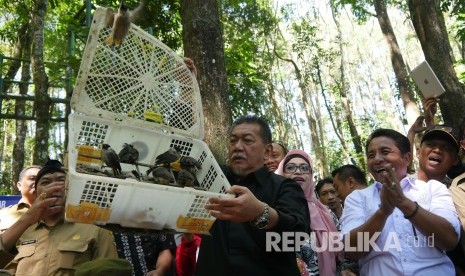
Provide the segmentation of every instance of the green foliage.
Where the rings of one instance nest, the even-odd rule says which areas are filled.
[[[262,114],[261,108],[268,105],[268,100],[266,97],[266,89],[264,81],[270,79],[270,53],[259,46],[264,44],[268,35],[272,32],[277,20],[272,13],[271,8],[262,1],[232,1],[222,1],[222,13],[224,28],[225,54],[231,105],[233,117],[250,113]]]
[[[0,180],[1,178],[0,186],[0,195],[9,195],[13,194],[12,184],[12,180],[13,181],[10,173],[6,171],[2,171],[4,172],[0,172]]]
[[[371,17],[373,13],[369,11],[369,9],[374,1],[366,0],[331,0],[333,5],[337,8],[339,8],[345,5],[349,5],[354,15],[357,19],[360,24],[364,23]]]

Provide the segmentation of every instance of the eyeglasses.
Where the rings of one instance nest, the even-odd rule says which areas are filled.
[[[294,173],[299,169],[302,174],[309,174],[312,172],[311,167],[307,164],[303,164],[297,165],[293,163],[289,163],[285,165],[284,170],[285,173],[290,173],[288,174]]]

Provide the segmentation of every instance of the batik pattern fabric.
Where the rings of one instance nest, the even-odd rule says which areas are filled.
[[[133,276],[146,275],[147,272],[155,269],[159,253],[166,249],[170,249],[173,253],[176,247],[173,235],[154,234],[152,235],[133,235],[122,233],[115,233],[114,236],[119,257],[127,260],[133,264]]]

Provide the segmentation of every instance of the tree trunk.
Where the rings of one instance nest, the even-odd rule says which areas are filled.
[[[439,104],[445,124],[451,126],[458,128],[463,118],[463,110],[465,103],[464,87],[459,82],[453,67],[453,59],[451,55],[451,49],[445,24],[443,15],[439,8],[440,1],[434,0],[409,0],[408,3],[410,13],[414,27],[424,53],[426,59],[436,74],[443,85],[446,91],[441,97]]]
[[[307,85],[300,69],[294,60],[281,57],[275,50],[275,55],[280,59],[287,62],[291,63],[294,68],[296,75],[297,81],[301,92],[300,94],[301,100],[303,104],[306,117],[309,125],[310,133],[311,137],[312,147],[315,153],[316,159],[314,161],[314,165],[317,169],[314,170],[314,172],[319,172],[324,174],[328,172],[327,160],[322,139],[318,134],[318,126],[315,117],[311,112],[316,110],[312,105],[312,98]]]
[[[217,0],[183,0],[181,4],[181,16],[183,28],[183,35],[184,55],[193,59],[198,69],[198,81],[202,98],[203,112],[205,119],[205,141],[209,146],[219,163],[224,163],[227,159],[228,133],[232,118],[229,97],[226,70],[224,56],[224,49],[223,36]]]
[[[24,166],[25,154],[24,150],[27,131],[27,121],[17,119],[16,122],[16,137],[14,142],[12,158],[12,173],[13,183],[17,183],[19,174],[22,170]],[[20,44],[22,49],[22,58],[26,61],[23,61],[21,69],[21,83],[19,86],[19,93],[22,95],[27,95],[29,86],[27,83],[29,82],[31,78],[30,74],[31,42],[31,31],[28,27],[25,32],[19,35]],[[15,106],[15,115],[25,115],[26,111],[26,101],[18,99]],[[12,190],[17,191],[16,185],[14,185]]]
[[[282,112],[279,107],[276,99],[277,91],[272,75],[272,73],[270,70],[270,78],[266,81],[266,85],[268,94],[268,98],[272,107],[268,110],[272,115],[275,121],[274,134],[273,140],[283,142],[287,147],[286,135],[287,137],[285,123]],[[275,64],[275,56],[267,41],[265,41],[265,45],[267,52],[267,56],[269,56],[269,65],[271,69]],[[271,45],[271,47],[275,48],[275,45]],[[272,43],[274,44],[274,40]]]
[[[283,113],[285,114],[283,118],[288,118],[285,123],[285,127],[286,131],[283,139],[287,146],[288,150],[293,149],[303,149],[303,143],[301,134],[297,130],[299,129],[298,122],[296,114],[295,101],[291,98],[292,96],[290,90],[291,88],[286,87],[286,85],[283,80],[283,78],[279,78],[279,82],[282,88],[283,94],[286,100],[285,100]]]
[[[0,158],[2,162],[1,164],[0,171],[2,172],[1,177],[2,177],[1,182],[4,186],[4,187],[8,187],[8,191],[13,191],[12,187],[17,183],[12,183],[11,172],[11,154],[9,154],[9,149],[13,139],[12,124],[12,120],[3,120],[2,129],[3,136],[2,139],[2,143],[0,151],[2,158]]]
[[[348,124],[350,136],[354,147],[357,158],[355,159],[358,161],[358,165],[361,166],[365,163],[364,154],[361,138],[356,127],[352,114],[352,109],[350,100],[347,95],[348,90],[346,85],[344,52],[343,41],[343,34],[340,27],[340,24],[335,14],[334,8],[332,5],[332,16],[334,21],[337,28],[339,39],[340,63],[339,72],[340,70],[340,79],[336,81],[339,92],[339,94],[343,108],[343,112],[345,120]],[[342,142],[343,138],[340,138],[343,149],[346,150],[345,144],[346,143]],[[337,130],[335,127],[335,131],[337,134]],[[321,79],[320,73],[319,78]]]
[[[408,75],[401,51],[399,46],[387,12],[385,0],[375,0],[374,5],[378,21],[383,34],[387,42],[390,53],[391,61],[396,78],[401,100],[402,100],[406,113],[408,125],[411,126],[419,115],[419,109],[415,102],[414,94],[410,88],[408,79]]]
[[[22,55],[23,48],[25,45],[27,46],[31,44],[23,44],[24,42],[23,40],[26,33],[27,33],[27,29],[29,25],[26,23],[20,27],[18,34],[18,38],[15,44],[13,54],[13,58],[16,58],[12,60],[11,59],[10,67],[9,67],[7,72],[4,77],[4,80],[14,80],[17,73],[21,65],[21,61],[18,59],[21,59]],[[12,84],[11,82],[4,82],[4,87],[3,91],[0,91],[0,92],[7,93]]]
[[[32,21],[33,30],[32,51],[32,61],[33,81],[35,88],[35,94],[36,98],[34,104],[34,109],[36,117],[36,132],[34,148],[33,163],[36,164],[42,164],[47,160],[48,154],[50,119],[50,113],[51,101],[48,92],[48,78],[45,70],[44,61],[44,24],[47,7],[47,0],[36,0],[33,14],[34,14]]]
[[[320,149],[320,154],[322,159],[320,163],[321,163],[321,175],[318,175],[319,179],[321,179],[325,176],[329,176],[330,173],[327,155],[327,144],[325,143],[326,139],[325,134],[325,129],[323,124],[323,120],[319,119],[320,120],[316,120],[317,131],[317,135],[319,143]],[[309,93],[308,95],[314,111],[314,118],[322,118],[321,110],[320,106],[321,106],[317,92],[313,97],[313,93]]]

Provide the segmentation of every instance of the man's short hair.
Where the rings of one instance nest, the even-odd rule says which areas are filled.
[[[288,152],[288,150],[284,143],[280,141],[273,141],[273,143],[275,143],[282,148],[284,154],[285,156]]]
[[[318,196],[320,195],[319,193],[322,187],[323,186],[328,183],[331,184],[333,184],[333,179],[331,177],[327,177],[325,178],[324,178],[318,181],[315,187],[315,191]]]
[[[350,164],[345,164],[347,165],[343,165],[336,169],[332,171],[332,177],[335,178],[337,174],[338,179],[344,182],[349,178],[352,177],[357,181],[362,184],[367,185],[367,182],[365,173],[358,167],[354,165]]]
[[[370,143],[374,138],[381,137],[387,137],[393,140],[398,149],[400,150],[401,154],[405,154],[411,152],[410,142],[406,136],[392,129],[387,129],[379,128],[372,132],[368,138],[367,139],[365,146],[365,151],[367,155],[368,151],[368,147]]]
[[[42,167],[38,165],[30,165],[32,166],[25,167],[20,173],[18,179],[18,181],[21,181],[25,176],[26,172],[30,169],[36,169],[40,170]]]
[[[242,116],[236,119],[233,123],[230,129],[229,133],[230,135],[236,126],[246,123],[249,124],[257,124],[261,127],[260,128],[259,134],[265,144],[268,144],[272,142],[272,139],[271,130],[267,121],[262,118],[255,115],[245,115],[247,116]]]

